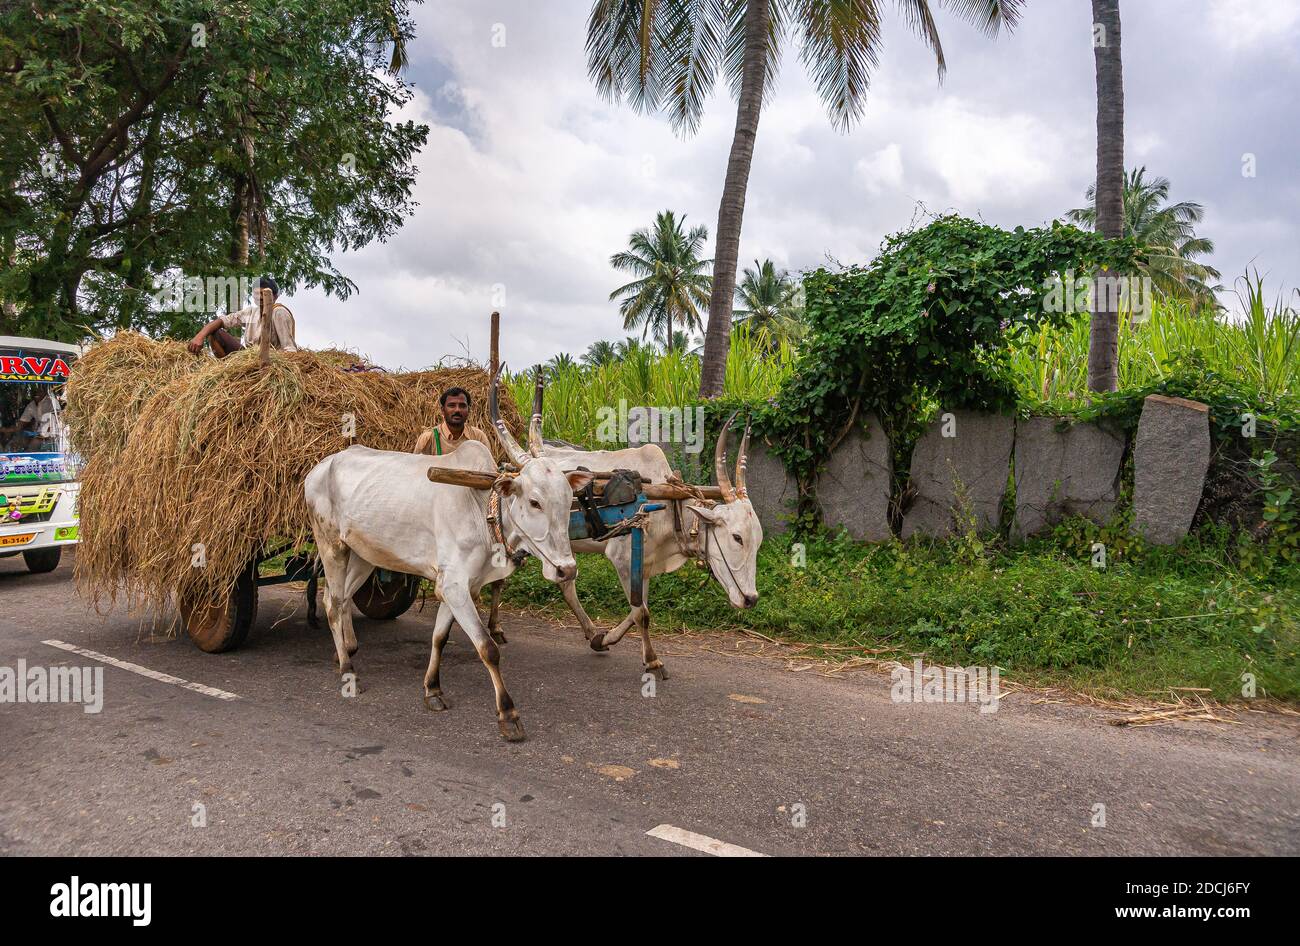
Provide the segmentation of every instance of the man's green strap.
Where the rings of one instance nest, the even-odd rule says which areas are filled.
[[[441,441],[440,436],[440,430],[436,426],[434,430],[436,447],[436,455],[442,455]]]

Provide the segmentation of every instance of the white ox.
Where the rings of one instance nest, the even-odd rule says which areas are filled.
[[[349,601],[376,567],[435,580],[440,603],[433,634],[431,655],[424,681],[425,705],[433,711],[450,708],[440,688],[439,663],[453,620],[466,632],[493,680],[499,731],[508,742],[525,739],[524,728],[499,672],[499,648],[482,626],[474,599],[483,585],[504,580],[516,569],[510,557],[501,552],[486,520],[489,493],[468,487],[430,482],[427,475],[431,465],[496,474],[491,452],[479,442],[467,442],[452,454],[437,457],[382,451],[356,445],[324,459],[308,474],[304,486],[314,537],[326,579],[325,606],[341,673],[350,673],[357,646]],[[497,435],[519,469],[518,475],[500,480],[499,522],[507,550],[520,548],[539,558],[548,580],[572,583],[578,569],[567,533],[572,494],[592,479],[586,472],[566,473],[562,462],[541,456],[540,417],[536,417],[529,435],[529,451],[523,451],[498,421]]]
[[[572,544],[576,552],[602,552],[616,569],[631,611],[614,629],[602,631],[594,625],[580,603],[573,580],[560,582],[565,600],[578,619],[593,650],[602,651],[619,642],[634,624],[640,627],[644,670],[665,681],[668,674],[650,641],[649,582],[652,577],[673,572],[692,559],[703,560],[735,608],[751,608],[757,601],[756,556],[763,537],[761,524],[748,497],[746,483],[746,453],[748,446],[748,428],[742,440],[733,488],[727,469],[725,450],[730,420],[721,432],[715,451],[715,473],[724,501],[711,507],[693,500],[682,501],[681,517],[687,555],[675,531],[672,508],[651,513],[643,533],[643,572],[640,607],[631,605],[631,536],[621,536],[602,542],[579,540]],[[580,466],[593,470],[631,469],[656,483],[665,483],[672,471],[661,448],[653,444],[613,451],[586,451],[545,444],[544,455],[559,460],[567,470]],[[501,585],[493,585],[493,625]]]

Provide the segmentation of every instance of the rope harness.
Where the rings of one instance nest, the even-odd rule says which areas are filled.
[[[688,535],[683,524],[683,509],[690,509],[684,505],[690,500],[671,500],[670,504],[674,520],[674,532],[681,554],[688,559],[694,559],[700,566],[711,570],[708,554],[710,540],[715,524],[697,515],[693,526]],[[706,499],[699,488],[682,480],[679,474],[674,470],[665,482],[691,493],[691,497],[700,505],[712,509],[717,505],[714,501]],[[743,594],[735,573],[720,545],[718,550],[735,590]],[[703,541],[700,542],[699,529],[701,522],[705,529]]]
[[[525,549],[512,549],[506,539],[501,521],[501,488],[504,483],[513,478],[504,474],[498,476],[489,491],[487,522],[492,535],[500,546],[504,549],[508,559],[517,568],[521,566],[530,553]]]

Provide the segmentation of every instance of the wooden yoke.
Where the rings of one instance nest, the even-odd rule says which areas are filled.
[[[430,482],[469,487],[475,489],[485,490],[490,489],[497,478],[494,474],[484,472],[460,469],[439,467],[430,467],[426,474]],[[649,500],[684,500],[694,498],[693,491],[669,484],[652,484],[644,485],[642,492]],[[720,488],[713,486],[696,487],[705,499],[719,501],[723,498]]]
[[[260,363],[265,366],[270,364],[269,354],[275,330],[273,321],[274,297],[271,290],[263,287],[259,292],[259,301],[261,324],[262,330],[260,340]]]

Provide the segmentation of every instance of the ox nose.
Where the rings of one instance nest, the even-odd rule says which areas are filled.
[[[744,606],[746,609],[751,608],[758,602],[758,595],[756,594],[751,595],[747,593],[744,597]]]
[[[556,567],[557,580],[564,582],[570,580],[576,576],[576,565],[572,566],[558,565]]]

